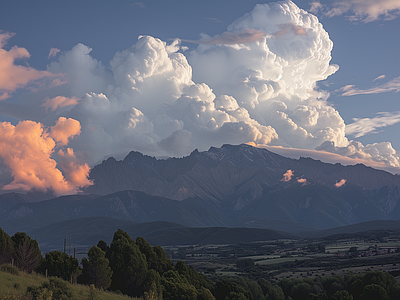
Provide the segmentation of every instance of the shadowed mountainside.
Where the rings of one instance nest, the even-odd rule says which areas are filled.
[[[274,219],[304,223],[317,228],[329,228],[378,219],[400,219],[400,208],[398,204],[400,197],[400,176],[359,164],[352,166],[344,166],[340,164],[330,164],[308,158],[293,159],[284,157],[264,149],[243,144],[238,146],[224,145],[220,148],[212,148],[204,152],[193,151],[190,156],[180,158],[158,159],[133,151],[121,161],[110,158],[92,169],[90,176],[94,181],[94,185],[87,188],[88,193],[105,194],[127,189],[142,191],[150,195],[156,195],[178,200],[185,200],[200,207],[204,207],[227,216],[235,226],[254,226],[250,224],[263,224],[263,219]],[[292,178],[286,182],[281,181],[284,173],[289,170],[293,172]],[[347,182],[341,187],[336,189],[335,184],[344,178]]]
[[[61,249],[64,239],[71,235],[73,238],[74,245],[82,247],[94,245],[100,240],[104,240],[109,244],[115,231],[121,229],[127,232],[130,236],[135,237],[139,236],[144,237],[151,245],[194,245],[217,244],[228,244],[243,243],[281,239],[287,239],[296,238],[296,236],[288,233],[264,229],[240,228],[213,227],[199,228],[188,227],[176,223],[159,221],[160,222],[139,223],[104,217],[88,217],[79,219],[59,222],[39,229],[28,231],[28,234],[34,238],[40,243],[41,249]]]

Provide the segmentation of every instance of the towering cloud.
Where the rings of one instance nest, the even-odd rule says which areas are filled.
[[[140,36],[135,44],[125,50],[116,53],[111,60],[109,69],[90,55],[92,48],[79,44],[57,55],[45,73],[34,73],[33,79],[39,76],[62,73],[69,82],[50,91],[39,102],[46,117],[40,123],[25,121],[16,126],[6,123],[1,124],[11,133],[22,127],[27,128],[21,136],[34,129],[36,138],[33,146],[18,144],[21,149],[27,147],[39,153],[45,169],[51,170],[50,177],[36,170],[40,165],[21,154],[21,167],[7,155],[7,149],[2,152],[3,161],[11,170],[15,180],[5,188],[22,187],[52,188],[62,193],[90,184],[87,180],[88,166],[80,161],[93,165],[108,156],[126,155],[130,150],[138,150],[150,155],[169,156],[185,156],[195,148],[203,150],[226,143],[249,143],[327,151],[354,158],[373,160],[394,167],[400,166],[396,152],[388,142],[366,145],[346,139],[345,124],[339,113],[328,102],[329,93],[318,88],[317,82],[325,79],[339,69],[330,63],[333,44],[317,17],[297,7],[293,2],[287,0],[274,3],[256,5],[254,9],[229,25],[226,32],[213,37],[204,35],[190,52],[178,40],[168,43],[150,36]],[[19,83],[0,88],[4,95],[15,90]],[[360,131],[354,125],[348,131],[356,134]],[[20,174],[23,165],[27,171]],[[68,144],[69,148],[57,149]],[[10,137],[10,144],[16,140]],[[29,76],[21,85],[29,81]]]
[[[0,123],[0,156],[5,164],[11,171],[14,180],[9,184],[3,186],[3,189],[10,190],[17,189],[28,190],[35,189],[45,191],[49,189],[53,190],[57,195],[72,193],[76,192],[81,187],[86,186],[91,184],[87,178],[89,170],[88,165],[78,161],[71,149],[67,149],[67,154],[60,150],[61,164],[64,174],[57,168],[57,163],[52,157],[58,141],[62,144],[66,144],[68,140],[79,133],[79,122],[71,119],[66,119],[61,117],[57,122],[57,124],[49,130],[40,123],[29,121],[22,121],[15,126],[9,123],[5,122]]]

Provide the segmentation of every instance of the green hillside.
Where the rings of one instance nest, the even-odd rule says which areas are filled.
[[[30,298],[25,298],[28,287],[39,287],[46,283],[50,280],[55,278],[46,278],[43,276],[35,273],[29,274],[19,271],[15,268],[11,267],[11,265],[2,265],[0,268],[0,299],[14,300],[15,299],[28,299]],[[62,281],[71,295],[70,299],[77,299],[75,300],[86,299],[111,300],[134,299],[142,299],[140,298],[133,298],[105,291],[96,290],[85,285],[71,284],[65,281]],[[43,299],[49,299],[48,297]]]

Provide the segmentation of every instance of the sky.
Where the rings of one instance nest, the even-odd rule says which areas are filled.
[[[400,173],[400,107],[398,103],[400,87],[400,40],[397,35],[400,24],[400,0],[296,1],[209,0],[89,1],[15,1],[3,0],[0,4],[0,191],[52,190],[58,195],[75,193],[93,183],[87,178],[91,168],[111,155],[120,159],[133,150],[157,157],[183,157],[197,148],[202,151],[225,144],[250,143],[289,157],[312,157],[323,161],[347,164],[362,163],[394,173]]]

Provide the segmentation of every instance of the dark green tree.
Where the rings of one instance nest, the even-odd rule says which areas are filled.
[[[154,269],[150,269],[148,273],[144,287],[145,292],[144,295],[145,300],[150,299],[154,300],[158,300],[158,299],[162,300],[162,289],[161,278],[158,272],[157,273]]]
[[[348,292],[349,291],[343,290],[342,291],[338,291],[333,295],[331,299],[334,300],[353,300],[352,294],[351,296]]]
[[[172,270],[174,269],[174,265],[172,261],[168,258],[163,248],[159,246],[154,246],[153,249],[156,254],[157,259],[157,263],[159,270],[160,273],[163,273],[167,271]]]
[[[267,300],[285,300],[285,296],[280,286],[274,285],[271,289],[266,297]]]
[[[350,293],[353,297],[354,300],[359,300],[361,295],[363,294],[364,290],[364,284],[362,280],[358,278],[350,284],[350,288],[349,289]]]
[[[312,293],[308,294],[308,295],[306,299],[309,300],[328,300],[328,296],[326,294],[322,293],[314,294],[315,293]]]
[[[0,265],[6,263],[11,263],[12,257],[13,259],[15,249],[14,248],[14,244],[12,240],[8,234],[0,228]]]
[[[52,252],[46,253],[45,258],[39,266],[37,270],[39,273],[46,274],[46,269],[48,276],[53,276],[61,278],[65,280],[69,281],[76,276],[79,272],[79,267],[77,259],[69,256],[67,254],[60,251],[50,251]]]
[[[11,238],[14,244],[14,255],[15,265],[21,270],[30,273],[37,268],[37,266],[41,263],[42,257],[37,241],[29,236],[23,232],[16,232]]]
[[[132,296],[141,296],[144,292],[144,284],[147,277],[148,269],[145,255],[142,254],[135,242],[130,238],[128,234],[120,229],[114,234],[113,240],[107,253],[107,257],[109,260],[111,269],[113,271],[111,287],[112,290],[118,290],[125,294]]]
[[[107,289],[111,284],[112,271],[109,265],[109,260],[105,256],[105,252],[98,247],[94,246],[90,248],[88,254],[88,258],[82,258],[83,273],[82,275],[88,278],[88,284],[94,284],[96,288]]]
[[[244,278],[221,278],[217,280],[214,291],[214,294],[217,300],[225,300],[225,298],[236,297],[236,296],[241,297],[240,293],[244,295],[245,299],[254,299],[250,288],[246,284],[245,280],[241,280]],[[259,288],[262,296],[262,291],[260,287]]]
[[[313,289],[311,285],[305,282],[301,282],[303,283],[299,283],[293,286],[290,291],[290,296],[291,296],[293,300],[303,300],[307,299],[308,295],[313,292]]]
[[[105,241],[101,240],[100,240],[97,245],[97,247],[99,247],[103,252],[107,253],[107,252],[109,249],[109,247]]]
[[[197,300],[215,300],[215,297],[214,297],[209,289],[202,287],[199,289],[197,289]]]
[[[388,298],[388,296],[385,290],[382,286],[376,284],[372,284],[364,287],[364,292],[361,296],[361,300],[387,300]]]
[[[227,300],[249,300],[243,293],[239,292],[230,292],[230,294],[224,299]]]
[[[195,287],[188,282],[186,278],[175,271],[170,270],[164,274],[162,278],[163,292],[163,300],[197,300],[197,291]]]

